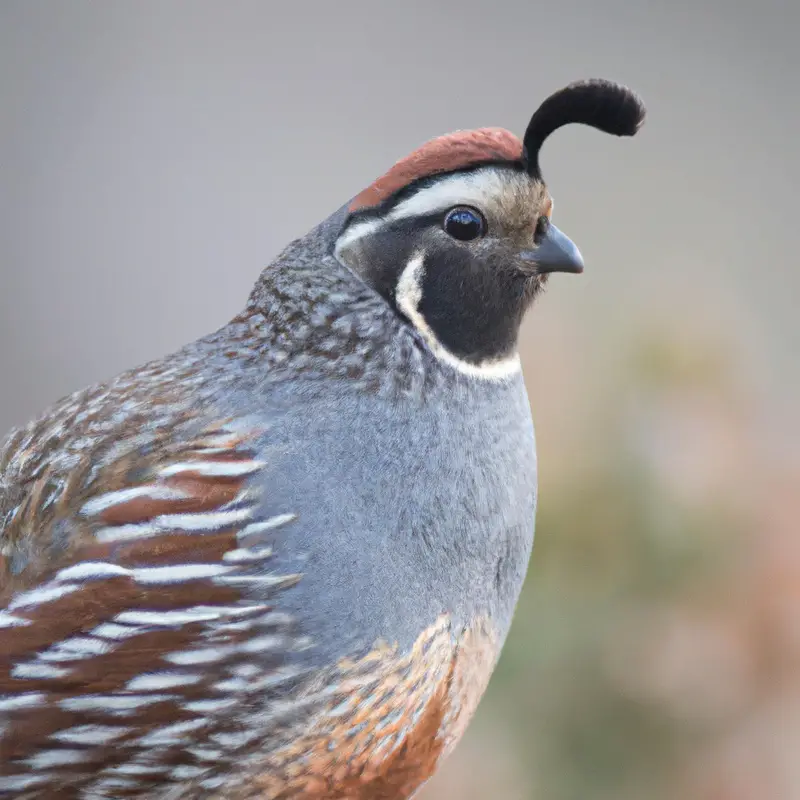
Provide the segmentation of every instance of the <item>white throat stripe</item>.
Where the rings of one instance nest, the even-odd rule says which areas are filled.
[[[396,303],[398,308],[409,320],[426,341],[434,356],[461,373],[475,378],[498,381],[505,379],[521,372],[521,362],[517,353],[503,359],[474,364],[460,359],[442,345],[420,311],[419,306],[422,299],[422,284],[424,276],[424,253],[417,253],[412,256],[397,282]]]

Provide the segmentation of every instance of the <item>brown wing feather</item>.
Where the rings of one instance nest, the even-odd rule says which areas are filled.
[[[270,572],[267,535],[292,521],[291,513],[267,520],[258,518],[257,476],[263,467],[251,447],[258,432],[225,421],[205,425],[196,410],[182,411],[180,398],[146,393],[150,402],[138,402],[139,385],[118,391],[102,387],[65,400],[49,416],[10,436],[0,455],[0,549],[0,797],[46,796],[50,790],[65,798],[88,786],[119,796],[195,773],[206,781],[230,766],[243,725],[238,715],[259,683],[277,687],[297,677],[291,654],[302,645],[293,620],[273,611],[270,598],[299,579],[297,575],[277,575]],[[218,749],[218,760],[209,764],[188,751],[192,731],[233,743]]]
[[[179,367],[169,361],[159,361],[121,375],[113,381],[70,395],[25,427],[11,433],[0,447],[0,553],[8,568],[5,578],[0,572],[0,589],[37,580],[40,563],[49,565],[62,556],[64,550],[86,541],[76,515],[86,498],[137,483],[151,464],[156,465],[185,440],[191,443],[202,423],[196,404],[187,401],[187,394],[192,388],[196,359],[183,357]]]

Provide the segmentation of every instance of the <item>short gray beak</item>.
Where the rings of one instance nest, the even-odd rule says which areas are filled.
[[[523,251],[520,256],[523,260],[534,262],[537,268],[537,274],[543,274],[554,272],[581,273],[584,269],[584,261],[576,245],[552,223],[548,227],[547,232],[534,250]]]

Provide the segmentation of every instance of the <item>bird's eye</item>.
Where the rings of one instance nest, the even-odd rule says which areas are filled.
[[[546,235],[550,225],[550,221],[548,217],[543,215],[538,218],[534,234],[534,243],[539,244]]]
[[[443,228],[452,237],[461,241],[470,241],[478,238],[484,234],[486,225],[483,216],[475,209],[464,206],[458,206],[448,211],[444,219]]]

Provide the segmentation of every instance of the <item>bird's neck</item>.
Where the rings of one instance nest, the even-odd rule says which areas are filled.
[[[422,338],[399,318],[383,298],[333,257],[319,241],[304,239],[292,243],[262,273],[251,295],[246,309],[229,326],[232,336],[248,348],[256,350],[260,368],[274,377],[285,376],[313,382],[319,377],[327,381],[340,379],[353,390],[393,394],[420,395],[441,377],[439,366],[431,356]]]

